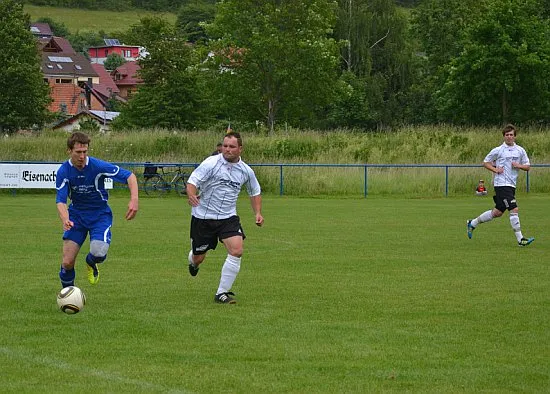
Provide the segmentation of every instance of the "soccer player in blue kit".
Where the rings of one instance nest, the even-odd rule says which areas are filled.
[[[97,265],[105,261],[111,241],[112,212],[108,204],[108,193],[105,187],[105,179],[110,178],[114,181],[127,184],[130,191],[130,200],[125,217],[129,221],[136,216],[138,209],[138,185],[136,176],[131,172],[116,165],[88,156],[88,150],[90,142],[89,136],[80,132],[74,132],[67,140],[69,159],[63,163],[57,171],[56,180],[56,202],[58,214],[63,226],[63,254],[61,268],[59,274],[62,287],[73,286],[75,278],[75,262],[80,249],[88,234],[90,235],[90,251],[86,257],[88,272],[88,279],[91,284],[96,284],[99,280],[99,270]],[[67,199],[71,199],[71,204],[67,208]]]

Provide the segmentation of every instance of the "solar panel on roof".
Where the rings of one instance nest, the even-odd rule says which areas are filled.
[[[37,27],[33,26],[31,26],[30,31],[34,33],[39,33],[40,31]]]
[[[105,44],[109,46],[116,46],[121,45],[118,39],[104,39]]]
[[[48,56],[48,58],[51,62],[66,63],[71,63],[74,61],[69,57],[64,57],[52,56]]]

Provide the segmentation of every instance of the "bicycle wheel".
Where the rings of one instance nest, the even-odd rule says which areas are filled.
[[[147,195],[152,196],[160,197],[166,194],[169,189],[169,186],[160,175],[155,174],[145,179],[144,184],[144,190]]]
[[[186,195],[186,178],[185,174],[181,174],[175,181],[174,183],[174,187],[178,195],[182,196]]]

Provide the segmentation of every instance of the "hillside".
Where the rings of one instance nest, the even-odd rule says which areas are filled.
[[[159,16],[173,24],[176,20],[176,14],[172,13],[157,13],[149,11],[139,10],[119,12],[117,11],[97,11],[69,8],[44,7],[25,4],[24,9],[31,17],[31,21],[35,21],[39,18],[44,17],[48,17],[57,22],[63,23],[68,28],[71,33],[89,31],[97,32],[102,30],[106,32],[125,30],[130,26],[139,22],[140,18],[148,16]]]

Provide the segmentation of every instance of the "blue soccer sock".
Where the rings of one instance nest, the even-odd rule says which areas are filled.
[[[59,279],[60,277],[62,287],[64,288],[70,286],[74,286],[75,273],[75,269],[67,270],[65,269],[61,266],[59,274]]]
[[[97,263],[102,263],[106,258],[106,256],[100,257],[95,256],[90,253],[88,253],[86,257],[86,263],[90,266],[94,268]]]

